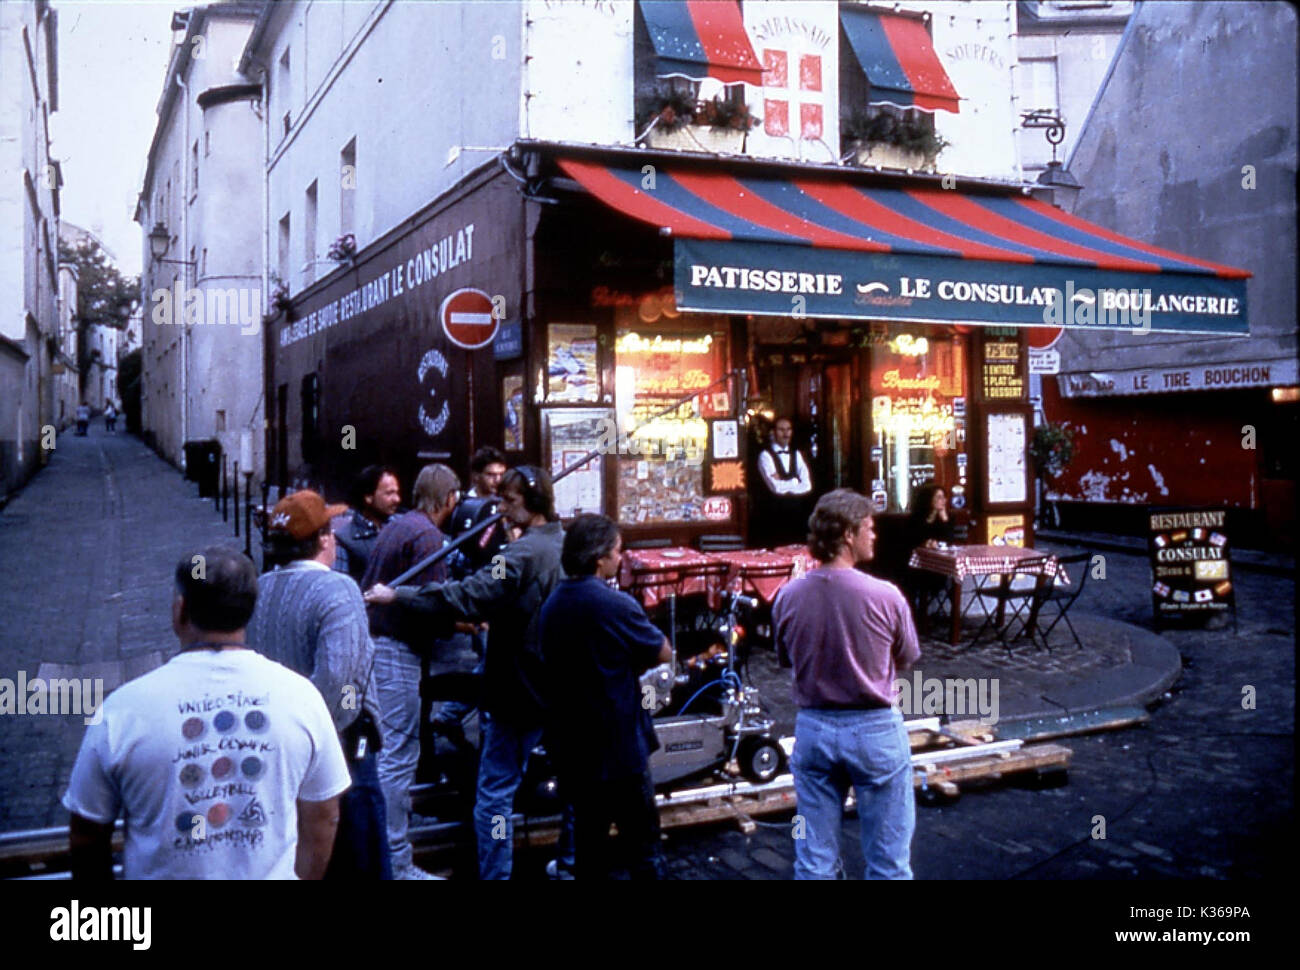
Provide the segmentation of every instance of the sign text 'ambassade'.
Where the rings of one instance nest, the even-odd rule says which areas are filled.
[[[876,254],[767,243],[725,242],[679,238],[675,242],[675,282],[679,307],[690,310],[790,316],[797,310],[806,316],[1113,329],[1166,332],[1248,333],[1245,281],[1189,274],[1152,274],[1047,264],[1018,264],[925,255]]]

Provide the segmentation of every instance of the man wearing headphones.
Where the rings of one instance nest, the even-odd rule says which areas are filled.
[[[379,584],[365,593],[367,603],[394,603],[434,624],[433,635],[445,635],[456,621],[489,622],[482,707],[486,715],[474,815],[481,879],[508,879],[511,873],[513,838],[512,816],[514,796],[521,782],[530,752],[541,740],[543,721],[542,656],[537,626],[542,605],[562,577],[561,558],[563,531],[555,510],[552,480],[544,470],[524,465],[507,471],[500,484],[501,509],[508,524],[522,530],[521,537],[503,547],[493,560],[462,581],[394,589]]]

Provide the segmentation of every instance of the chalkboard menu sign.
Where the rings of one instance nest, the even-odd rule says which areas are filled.
[[[1174,509],[1148,508],[1148,541],[1152,575],[1153,608],[1157,621],[1200,615],[1204,616],[1234,608],[1234,594],[1229,562],[1229,544],[1225,509]]]
[[[999,329],[995,328],[984,336],[981,372],[982,393],[986,401],[1021,401],[1026,392],[1026,378],[1020,362],[1020,346],[1014,330],[1008,337]]]

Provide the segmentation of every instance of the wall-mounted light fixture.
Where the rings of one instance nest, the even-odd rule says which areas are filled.
[[[1037,177],[1037,183],[1051,191],[1053,204],[1067,211],[1072,211],[1079,194],[1083,187],[1057,158],[1057,146],[1063,142],[1066,134],[1066,125],[1058,115],[1046,110],[1035,110],[1022,113],[1022,127],[1029,129],[1042,129],[1048,142],[1052,147],[1052,159],[1047,164],[1047,168]]]
[[[195,267],[196,261],[177,260],[164,258],[169,248],[171,239],[169,231],[162,221],[157,221],[148,235],[151,255],[155,262],[169,263]]]

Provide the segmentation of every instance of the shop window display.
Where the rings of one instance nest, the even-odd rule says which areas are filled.
[[[617,502],[619,522],[632,526],[701,521],[705,512],[710,419],[730,417],[730,403],[725,383],[716,383],[726,372],[726,332],[716,332],[707,320],[662,320],[650,325],[635,317],[618,323],[615,344],[615,394],[619,437],[617,445]],[[701,396],[665,415],[653,416],[695,390]]]
[[[872,427],[871,476],[872,492],[882,512],[906,512],[912,492],[920,484],[933,478],[947,487],[958,481],[959,454],[965,452],[965,414],[966,392],[964,344],[961,337],[924,327],[881,331],[873,342],[870,380]]]

